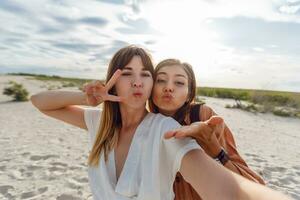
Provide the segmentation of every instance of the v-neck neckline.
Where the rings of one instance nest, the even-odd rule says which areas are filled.
[[[137,176],[137,169],[139,162],[140,156],[141,141],[139,141],[144,131],[142,130],[141,130],[146,120],[150,115],[149,111],[137,127],[135,131],[134,135],[131,141],[130,145],[124,164],[119,176],[118,180],[117,181],[116,172],[115,147],[110,153],[111,153],[111,158],[110,159],[111,163],[110,167],[112,168],[112,172],[110,173],[113,177],[110,178],[113,182],[115,192],[122,194],[126,196],[133,191],[128,191],[127,188],[132,188],[130,183],[134,184],[135,178],[133,178]]]

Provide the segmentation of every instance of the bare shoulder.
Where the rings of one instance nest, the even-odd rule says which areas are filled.
[[[199,117],[201,121],[205,121],[209,119],[211,116],[216,115],[217,115],[212,108],[205,104],[204,104],[200,106],[199,111]]]

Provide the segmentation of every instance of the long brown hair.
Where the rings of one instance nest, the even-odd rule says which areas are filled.
[[[108,153],[112,150],[114,146],[117,142],[118,136],[118,132],[122,126],[122,122],[120,110],[118,102],[105,101],[103,104],[103,108],[101,117],[100,124],[93,147],[89,155],[88,162],[89,166],[97,166],[102,152],[104,152],[105,161],[107,161]],[[106,78],[106,82],[108,82],[117,69],[123,69],[131,60],[135,56],[140,56],[143,64],[146,70],[149,70],[153,77],[154,73],[154,69],[152,61],[150,54],[146,52],[143,48],[131,45],[121,49],[114,55],[109,64]],[[109,91],[110,94],[116,95],[115,87],[112,87]]]
[[[164,67],[169,66],[174,66],[174,65],[182,67],[187,74],[188,78],[188,96],[186,101],[176,112],[173,117],[178,122],[183,125],[185,124],[185,118],[186,116],[190,111],[192,104],[194,104],[195,100],[196,92],[196,81],[194,72],[191,65],[189,63],[183,62],[177,59],[166,59],[157,64],[157,65],[154,72],[154,80],[156,80],[156,76],[158,71]],[[155,105],[152,96],[151,97],[149,103],[149,107],[151,112],[158,113],[159,109],[157,105]]]

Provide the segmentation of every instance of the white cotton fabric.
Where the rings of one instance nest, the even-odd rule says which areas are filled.
[[[100,158],[98,167],[88,167],[89,182],[94,200],[174,200],[173,184],[176,174],[179,170],[183,156],[189,151],[193,149],[202,149],[195,140],[190,138],[182,139],[171,139],[167,140],[162,137],[166,131],[181,127],[174,119],[158,114],[148,113],[137,128],[131,143],[129,151],[118,181],[116,181],[116,176],[114,151],[111,151],[108,156],[108,161],[105,163],[103,154]],[[90,146],[91,149],[95,139],[99,126],[101,114],[101,110],[97,108],[86,108],[84,114],[85,123],[88,129]]]

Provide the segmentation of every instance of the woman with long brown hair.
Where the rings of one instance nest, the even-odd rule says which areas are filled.
[[[151,94],[153,83],[153,66],[149,55],[144,49],[134,46],[129,46],[121,49],[115,54],[110,62],[106,80],[106,84],[97,81],[86,86],[84,92],[48,91],[39,93],[31,97],[32,103],[42,112],[47,115],[76,126],[88,131],[91,146],[88,162],[88,168],[89,182],[94,199],[99,200],[129,200],[133,199],[150,200],[169,200],[174,199],[173,182],[178,170],[182,175],[200,195],[207,199],[285,199],[284,195],[250,182],[240,176],[233,174],[221,167],[208,157],[194,139],[190,138],[180,139],[164,139],[164,133],[172,129],[180,128],[180,124],[173,119],[159,114],[150,113],[146,109],[146,102]],[[86,108],[79,105],[96,106],[103,103],[103,108]]]
[[[166,138],[174,137],[179,138],[191,137],[195,139],[210,157],[215,159],[228,169],[252,181],[262,184],[264,184],[263,179],[250,169],[242,157],[238,153],[232,132],[220,117],[215,117],[216,113],[208,106],[202,103],[195,103],[196,91],[196,84],[195,75],[191,65],[176,59],[166,59],[157,64],[155,69],[153,90],[149,105],[152,112],[159,113],[172,117],[185,127],[168,132]],[[174,185],[175,199],[182,200],[197,199],[201,199],[193,188],[182,177],[180,173],[177,173]]]

